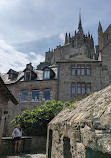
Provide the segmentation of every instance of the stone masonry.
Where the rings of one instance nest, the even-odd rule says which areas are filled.
[[[3,134],[4,127],[6,120],[6,116],[8,112],[8,101],[11,100],[12,101],[13,105],[13,106],[17,106],[15,105],[14,104],[18,104],[17,100],[16,100],[12,94],[10,92],[6,86],[0,76],[0,146],[1,144],[1,138]]]
[[[39,67],[35,70],[31,63],[27,64],[25,69],[23,71],[17,72],[11,69],[6,73],[1,75],[2,78],[5,83],[19,103],[16,107],[9,101],[8,108],[8,114],[6,118],[4,136],[10,136],[13,129],[12,125],[10,123],[14,116],[18,115],[23,111],[29,109],[33,109],[42,104],[46,100],[59,100],[63,102],[67,101],[71,102],[76,100],[80,100],[86,97],[96,91],[98,91],[111,84],[111,64],[110,60],[111,56],[111,25],[107,28],[105,32],[103,32],[102,27],[100,21],[98,28],[98,45],[94,47],[94,43],[92,35],[88,31],[88,34],[84,34],[84,31],[82,26],[81,15],[79,15],[78,31],[75,31],[73,37],[70,33],[65,35],[65,42],[63,46],[59,45],[54,50],[50,50],[45,55],[45,62]],[[51,63],[47,66],[45,63]]]
[[[49,158],[111,158],[111,85],[106,88],[98,92],[96,92],[90,95],[84,99],[75,104],[73,104],[69,107],[68,107],[58,114],[49,124],[48,128],[47,145],[47,152],[46,157]]]

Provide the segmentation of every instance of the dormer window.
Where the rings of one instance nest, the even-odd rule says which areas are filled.
[[[9,79],[12,79],[13,78],[13,74],[11,72],[9,75]]]
[[[25,69],[24,72],[24,80],[27,81],[36,80],[37,76],[36,72],[33,70],[33,66],[30,64],[32,63],[28,64],[27,64]]]
[[[31,79],[31,72],[29,71],[27,72],[25,72],[25,81],[30,81]]]
[[[50,79],[50,70],[44,70],[44,79]]]
[[[17,77],[18,77],[18,72],[14,71],[15,70],[10,69],[7,74],[9,74],[9,79],[13,79]]]
[[[50,67],[46,66],[43,70],[43,78],[44,80],[49,79],[54,79],[55,75],[55,73]]]

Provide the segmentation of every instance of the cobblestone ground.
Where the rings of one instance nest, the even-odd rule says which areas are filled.
[[[46,155],[44,154],[21,154],[17,156],[0,156],[0,158],[46,158]]]

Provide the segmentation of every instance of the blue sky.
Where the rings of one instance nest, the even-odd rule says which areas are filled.
[[[110,18],[111,14],[111,0],[53,0],[0,0],[0,68],[1,66],[0,72],[7,72],[10,67],[18,71],[23,69],[27,63],[31,62],[35,67],[39,62],[44,60],[45,51],[47,51],[49,47],[54,49],[58,45],[63,43],[65,33],[70,31],[73,35],[75,29],[77,30],[78,25],[79,11],[81,7],[82,23],[85,34],[89,31],[92,35],[94,39],[96,46],[97,42],[97,29],[99,21],[100,20],[103,27],[103,32],[111,22]]]

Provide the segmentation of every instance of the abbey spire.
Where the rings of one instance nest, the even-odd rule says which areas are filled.
[[[83,31],[81,19],[81,11],[80,9],[79,16],[79,20],[78,29],[79,31],[77,32],[82,33]]]

